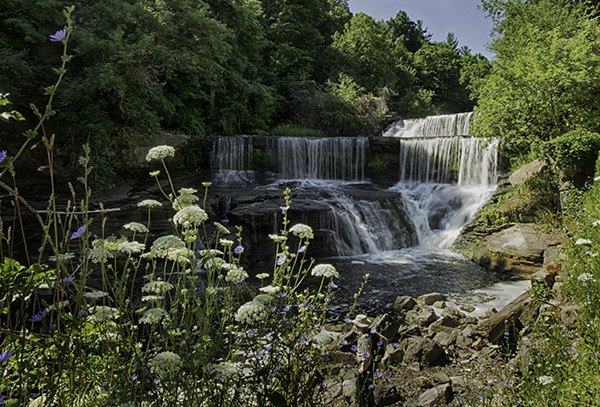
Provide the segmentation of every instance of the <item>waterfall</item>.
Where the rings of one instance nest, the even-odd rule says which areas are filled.
[[[319,229],[331,230],[334,240],[333,246],[336,256],[354,256],[362,254],[394,250],[414,246],[417,242],[417,237],[411,223],[407,219],[404,203],[400,194],[394,199],[373,200],[361,199],[355,199],[343,194],[336,194],[330,204],[332,209],[321,216]]]
[[[353,181],[364,181],[364,173],[367,138],[309,138],[281,137],[276,139],[277,143],[277,151],[279,166],[279,177],[285,179],[323,179]]]
[[[213,169],[222,170],[229,170],[242,171],[251,169],[252,157],[252,152],[253,146],[251,137],[241,136],[235,136],[233,137],[221,137],[215,138],[211,155],[211,165]]]
[[[475,137],[442,137],[436,138],[431,137],[418,139],[400,139],[400,181],[415,181],[427,183],[449,183],[456,181],[458,185],[486,185],[495,184],[497,180],[497,171],[498,157],[497,140],[489,142]]]
[[[469,125],[473,112],[453,115],[434,116],[421,119],[401,121],[393,124],[385,131],[384,136],[398,138],[400,157],[399,182],[391,190],[402,193],[406,200],[406,206],[419,238],[420,246],[439,249],[448,249],[462,229],[489,198],[496,186],[498,175],[498,140],[486,140],[469,136]]]
[[[387,128],[382,135],[385,137],[445,137],[466,135],[470,135],[470,123],[473,116],[474,112],[465,113],[431,116],[425,118],[401,120],[394,123]]]
[[[219,137],[214,139],[211,155],[211,167],[214,171],[213,182],[216,186],[240,187],[252,184],[254,180],[254,173],[251,171],[253,147],[252,138],[247,136],[235,136],[231,137]]]

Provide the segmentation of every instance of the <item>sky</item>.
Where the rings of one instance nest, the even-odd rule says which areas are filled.
[[[364,12],[377,20],[387,20],[395,16],[399,10],[404,10],[412,21],[421,20],[428,33],[432,34],[433,41],[444,41],[449,32],[453,32],[459,42],[459,47],[468,46],[473,53],[480,53],[491,59],[493,53],[485,48],[490,41],[490,32],[492,28],[492,22],[479,7],[481,0],[349,0],[348,3],[353,14]]]

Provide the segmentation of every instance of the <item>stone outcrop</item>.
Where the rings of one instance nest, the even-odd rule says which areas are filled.
[[[524,165],[519,169],[511,174],[509,177],[509,181],[511,185],[515,186],[522,185],[534,176],[538,174],[545,169],[548,165],[547,161],[542,159],[538,159],[530,163]]]

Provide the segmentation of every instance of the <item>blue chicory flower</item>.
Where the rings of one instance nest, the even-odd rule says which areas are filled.
[[[375,377],[377,378],[381,378],[383,375],[384,374],[380,371],[376,371],[375,373]]]
[[[351,347],[351,351],[354,352],[358,351],[357,350],[357,345],[352,345]]]
[[[7,350],[9,351],[0,352],[0,363],[6,362],[7,361],[14,355],[15,351],[13,350]]]
[[[306,245],[304,245],[300,247],[298,251],[298,253],[301,253],[305,251],[306,249]]]
[[[286,261],[287,257],[285,255],[281,255],[277,260],[277,265],[281,265]]]
[[[58,30],[55,34],[51,35],[50,36],[50,41],[57,42],[62,41],[66,36],[66,30],[64,29],[60,30]]]
[[[282,206],[279,208],[283,211],[287,211],[290,207],[289,205],[287,206]]]
[[[244,247],[239,245],[234,249],[234,253],[236,254],[240,254],[244,251]]]
[[[43,310],[34,315],[29,318],[28,321],[33,322],[38,322],[42,320],[47,315],[47,311],[45,310]]]
[[[83,236],[87,229],[87,225],[85,224],[80,227],[71,235],[70,239],[72,240],[80,237]]]
[[[7,156],[7,152],[6,150],[2,150],[1,152],[0,150],[0,162],[1,162],[5,160]]]
[[[283,308],[283,312],[288,312],[290,310],[290,306],[288,305],[287,305]]]

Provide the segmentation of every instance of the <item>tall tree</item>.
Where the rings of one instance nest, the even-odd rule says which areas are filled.
[[[538,143],[551,139],[572,129],[581,128],[592,131],[600,131],[600,100],[597,96],[600,92],[600,26],[586,7],[568,0],[541,0],[533,1],[517,0],[495,1],[484,1],[484,7],[494,19],[497,36],[492,45],[496,58],[489,78],[481,90],[478,110],[480,114],[473,129],[478,135],[504,138],[506,145],[513,154],[525,153]]]

